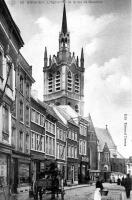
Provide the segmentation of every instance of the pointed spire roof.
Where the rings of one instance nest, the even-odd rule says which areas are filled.
[[[45,59],[47,59],[47,47],[45,47],[44,56]]]
[[[64,2],[63,15],[62,24],[62,28],[61,33],[62,31],[65,35],[67,32],[67,21],[66,14],[65,1]]]
[[[84,57],[83,48],[82,46],[81,53],[81,59],[84,60]]]

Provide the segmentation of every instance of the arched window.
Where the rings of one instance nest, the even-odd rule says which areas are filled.
[[[76,74],[75,77],[75,93],[79,93],[80,89],[80,83],[78,74]]]
[[[75,110],[78,114],[79,110],[78,105],[75,105]]]
[[[72,91],[72,76],[70,70],[67,75],[67,87],[68,91]]]
[[[48,91],[50,94],[53,90],[53,77],[51,73],[50,73],[48,77]]]
[[[56,91],[59,91],[61,88],[60,77],[60,73],[61,72],[57,71],[55,79],[55,87]]]

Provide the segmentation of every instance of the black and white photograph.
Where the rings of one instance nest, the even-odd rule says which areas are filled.
[[[132,40],[131,31],[132,24],[131,19],[131,0],[0,0],[0,200],[121,200],[132,200],[132,78],[131,55],[131,44]]]

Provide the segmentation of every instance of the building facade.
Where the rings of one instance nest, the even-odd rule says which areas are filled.
[[[34,80],[32,77],[32,68],[26,61],[23,56],[19,53],[17,60],[15,72],[15,98],[13,107],[12,112],[12,131],[11,140],[13,148],[12,155],[12,184],[13,188],[12,188],[14,192],[18,192],[23,189],[28,190],[29,190],[30,180],[30,115],[31,99],[30,101],[31,95],[31,87]]]
[[[23,45],[24,43],[21,37],[20,32],[18,28],[12,18],[6,4],[5,4],[4,0],[1,0],[0,3],[0,184],[4,187],[6,198],[8,198],[7,196],[12,184],[11,180],[12,168],[12,148],[11,137],[12,133],[11,116],[12,111],[13,103],[15,99],[15,75],[16,63],[18,55],[20,49]],[[4,198],[3,194],[2,194],[0,190],[0,199]],[[2,187],[0,187],[1,191]]]

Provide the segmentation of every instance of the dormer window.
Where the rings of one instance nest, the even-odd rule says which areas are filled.
[[[56,91],[59,91],[61,89],[60,78],[60,73],[61,72],[57,71],[55,81],[55,87]]]
[[[50,94],[53,90],[53,77],[51,73],[50,72],[48,79],[48,91]]]
[[[69,70],[67,77],[67,89],[68,91],[72,91],[72,76],[70,71]]]
[[[80,89],[80,83],[78,74],[76,74],[75,77],[75,93],[79,93]]]

